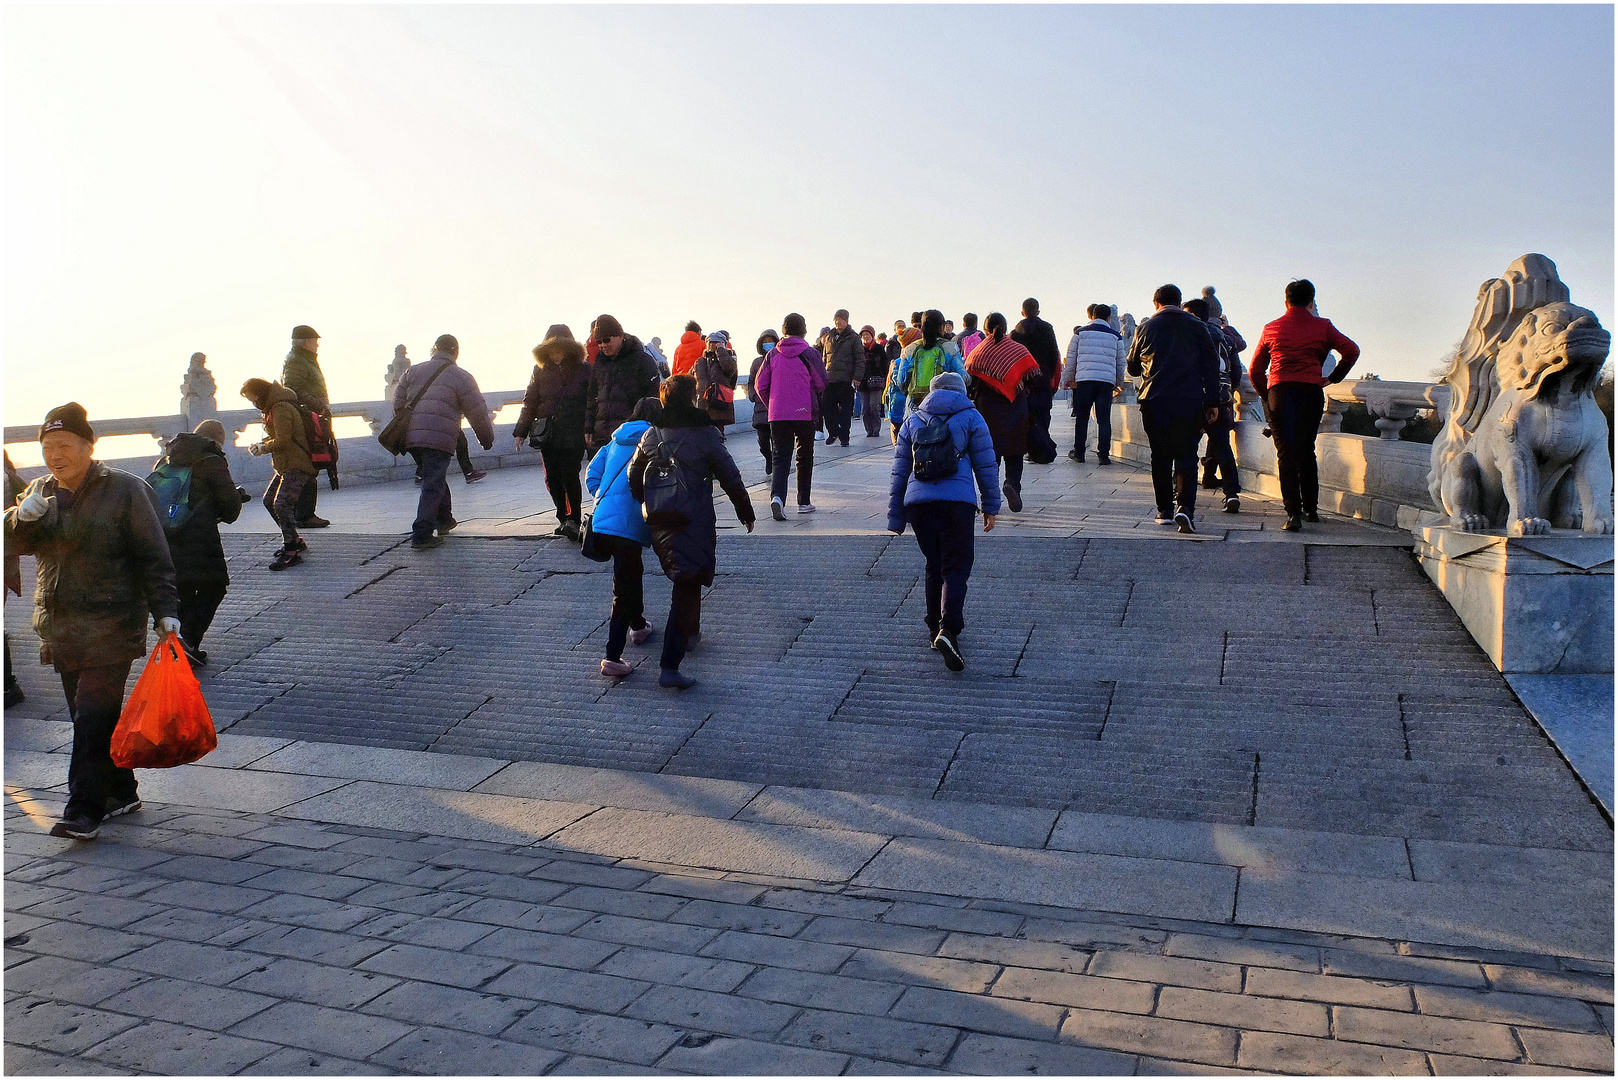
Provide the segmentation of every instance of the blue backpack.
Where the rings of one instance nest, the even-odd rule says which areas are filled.
[[[928,418],[912,437],[913,461],[913,473],[918,480],[937,481],[951,478],[958,472],[959,462],[965,451],[956,451],[953,435],[946,416],[935,415]]]
[[[159,463],[145,481],[157,494],[159,509],[166,533],[173,534],[185,525],[192,513],[189,498],[192,474],[192,468],[188,466],[176,466],[165,460]]]

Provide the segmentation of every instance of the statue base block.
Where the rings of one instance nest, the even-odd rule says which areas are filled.
[[[1416,553],[1422,566],[1499,670],[1508,674],[1612,674],[1614,667],[1614,537],[1594,535],[1557,529],[1547,536],[1509,537],[1500,530],[1470,534],[1445,525],[1417,527]]]

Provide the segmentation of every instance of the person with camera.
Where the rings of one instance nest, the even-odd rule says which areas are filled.
[[[520,449],[525,440],[542,454],[546,485],[556,509],[559,526],[554,533],[577,543],[581,537],[581,498],[580,471],[585,452],[585,406],[590,374],[583,346],[576,341],[568,325],[556,323],[547,330],[545,340],[532,350],[535,362],[514,433],[514,449]]]

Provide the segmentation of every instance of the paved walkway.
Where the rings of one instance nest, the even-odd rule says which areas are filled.
[[[690,693],[657,691],[653,647],[622,682],[596,675],[610,580],[549,531],[539,470],[511,470],[455,492],[464,527],[440,550],[415,554],[378,520],[409,518],[414,489],[398,485],[322,494],[327,529],[302,568],[271,575],[259,509],[227,537],[236,581],[211,638],[204,682],[222,743],[204,763],[141,776],[148,809],[81,846],[43,836],[63,800],[69,727],[48,671],[20,663],[30,702],[6,713],[6,1071],[887,1073],[1456,1072],[1612,1071],[1612,829],[1388,530],[1338,520],[1298,535],[1278,533],[1273,504],[1257,499],[1190,542],[1149,524],[1150,496],[1138,469],[1059,464],[1029,471],[1027,511],[978,543],[963,676],[949,676],[921,639],[915,542],[879,531],[885,452],[823,450],[822,513],[724,536]],[[26,662],[26,605],[11,604],[6,622]],[[666,605],[667,583],[648,577],[650,611]]]

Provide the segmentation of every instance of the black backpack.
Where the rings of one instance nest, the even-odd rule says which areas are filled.
[[[912,436],[913,462],[913,473],[918,480],[929,481],[945,480],[955,476],[965,451],[957,451],[947,417],[933,414]]]
[[[648,463],[644,473],[642,504],[645,521],[650,529],[662,531],[678,531],[690,524],[690,495],[673,449],[660,436],[655,454]]]

